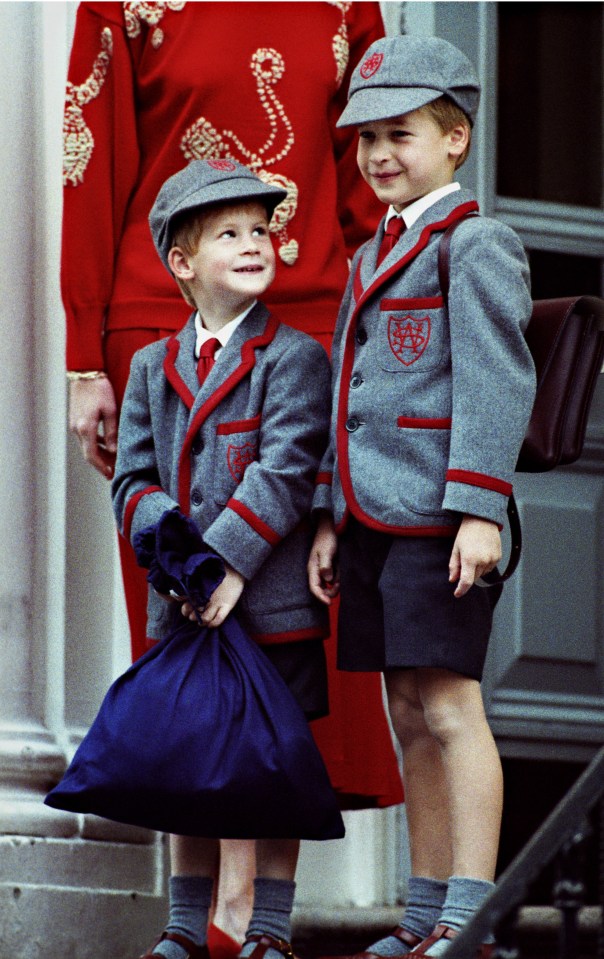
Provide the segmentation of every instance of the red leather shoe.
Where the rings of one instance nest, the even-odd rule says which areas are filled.
[[[207,937],[207,943],[210,955],[210,959],[237,959],[241,950],[242,945],[213,923],[208,926]]]
[[[158,957],[152,955],[153,951],[159,943],[165,940],[174,941],[187,951],[186,959],[209,959],[209,952],[207,946],[199,946],[186,937],[176,933],[167,932],[163,932],[161,936],[156,940],[145,955],[140,957],[140,959],[158,959]]]
[[[452,940],[456,938],[460,931],[439,923],[435,928],[431,935],[424,940],[408,955],[407,959],[412,959],[412,957],[425,957],[428,949],[435,943],[443,939]],[[494,951],[494,944],[483,944],[477,948],[475,959],[491,959]]]
[[[422,943],[421,937],[410,932],[399,925],[385,936],[383,938],[390,936],[397,938],[403,943],[412,949]],[[321,957],[321,959],[384,959],[377,954],[370,951],[365,951],[349,956],[341,956]],[[409,952],[400,957],[402,959],[407,959]]]

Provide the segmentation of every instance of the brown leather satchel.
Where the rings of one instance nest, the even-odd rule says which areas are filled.
[[[564,298],[534,301],[532,314],[525,336],[534,361],[537,375],[537,389],[533,409],[516,467],[519,472],[542,472],[576,461],[582,453],[588,417],[598,376],[604,359],[604,300],[589,295]],[[482,578],[490,585],[506,581],[516,569],[521,554],[521,526],[513,493],[507,503],[512,543],[510,559],[504,573],[494,573]],[[463,220],[458,220],[444,232],[439,245],[438,266],[441,289],[446,304],[448,295],[451,235]]]

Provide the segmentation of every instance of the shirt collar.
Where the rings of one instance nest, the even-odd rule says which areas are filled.
[[[407,229],[411,227],[427,209],[443,197],[451,193],[460,189],[460,183],[454,182],[431,192],[413,202],[402,211],[399,215],[394,207],[390,206],[386,215],[385,226],[394,217],[401,216]]]
[[[218,339],[221,345],[217,350],[215,356],[226,345],[233,334],[257,303],[256,299],[250,307],[232,320],[215,333],[211,332],[204,327],[199,311],[195,314],[196,343],[195,348],[195,357],[199,358],[201,347],[205,341],[214,338]]]

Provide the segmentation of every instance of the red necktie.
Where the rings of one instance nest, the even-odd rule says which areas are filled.
[[[216,352],[221,346],[220,341],[216,338],[211,338],[203,342],[201,348],[197,368],[197,374],[200,385],[203,384],[213,366],[215,361],[214,357]]]
[[[376,266],[379,266],[388,253],[393,249],[402,233],[405,229],[405,224],[402,217],[392,217],[387,224],[378,254]]]

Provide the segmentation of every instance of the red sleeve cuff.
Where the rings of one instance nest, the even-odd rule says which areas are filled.
[[[262,520],[258,517],[244,504],[238,500],[232,499],[225,505],[240,516],[257,533],[272,546],[278,545],[281,540],[281,536]]]
[[[511,495],[513,488],[511,484],[500,479],[482,473],[457,469],[448,469],[446,476],[446,481],[461,483],[478,487],[493,491],[501,494],[507,497]]]

